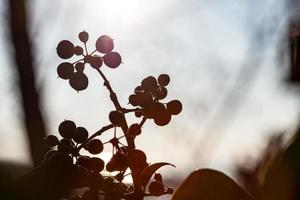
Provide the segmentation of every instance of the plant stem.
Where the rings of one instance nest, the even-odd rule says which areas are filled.
[[[146,121],[147,119],[148,118],[144,117],[143,118],[139,125],[141,126],[139,127],[142,127]]]
[[[86,53],[86,55],[90,55],[88,53],[86,42],[84,42],[84,46]]]
[[[124,108],[122,109],[123,113],[135,112],[138,111],[142,111],[144,110],[140,108],[136,108],[128,109]]]
[[[104,80],[104,84],[107,88],[109,91],[111,100],[113,103],[117,111],[122,111],[122,107],[121,107],[116,95],[111,86],[108,80],[103,73],[98,67],[97,69],[96,69],[103,79]]]
[[[135,148],[134,138],[132,137],[127,136],[128,125],[124,114],[124,110],[121,106],[119,102],[116,94],[113,90],[108,80],[103,73],[99,68],[96,68],[97,71],[101,76],[104,82],[104,86],[106,86],[110,94],[110,98],[114,105],[117,111],[121,112],[123,115],[123,121],[121,124],[121,128],[126,139],[127,144],[129,149],[129,151],[133,151]],[[132,177],[134,186],[134,189],[135,193],[139,195],[139,199],[136,200],[142,200],[144,196],[143,193],[141,181],[140,174],[138,170],[131,166],[129,166],[130,169],[132,173]]]

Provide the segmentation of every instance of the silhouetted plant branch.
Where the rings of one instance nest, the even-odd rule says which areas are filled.
[[[72,63],[66,62],[61,63],[57,68],[58,77],[69,81],[70,86],[78,92],[84,90],[88,87],[88,77],[84,74],[85,65],[88,64],[97,71],[103,80],[115,109],[109,113],[109,119],[111,123],[90,136],[87,130],[83,127],[77,126],[72,120],[64,120],[59,126],[58,130],[62,140],[53,135],[49,135],[45,140],[47,145],[52,148],[57,148],[57,150],[52,150],[47,153],[42,164],[36,171],[40,171],[37,180],[42,174],[43,176],[41,183],[36,185],[38,193],[31,192],[26,187],[22,191],[32,199],[38,199],[42,197],[45,199],[66,196],[68,189],[87,187],[89,189],[78,196],[68,198],[71,199],[97,200],[100,194],[106,199],[115,200],[125,199],[128,200],[143,200],[145,196],[160,196],[166,194],[172,194],[173,190],[164,184],[161,174],[155,172],[160,168],[167,165],[175,166],[168,163],[162,162],[151,164],[147,163],[147,156],[142,150],[136,149],[135,142],[135,138],[142,133],[142,127],[147,120],[152,119],[158,126],[166,126],[170,121],[172,115],[176,115],[180,113],[182,109],[181,101],[175,100],[165,103],[159,102],[167,96],[167,91],[166,87],[170,81],[168,74],[161,74],[157,79],[151,75],[142,80],[141,85],[135,88],[134,93],[129,96],[129,103],[135,108],[123,108],[118,100],[118,98],[105,75],[100,69],[103,63],[110,68],[117,68],[122,62],[120,54],[113,51],[114,45],[113,41],[109,36],[105,35],[100,36],[96,42],[96,50],[89,54],[86,45],[88,38],[88,33],[84,31],[78,34],[80,41],[84,43],[84,47],[78,46],[74,46],[72,42],[65,40],[58,43],[57,50],[58,56],[64,59],[68,59],[75,55],[84,57]],[[83,154],[82,149],[87,150],[90,154],[97,155],[103,151],[105,145],[112,144],[113,152],[110,161],[106,163],[98,157],[92,157]],[[139,123],[133,123],[128,128],[126,114],[134,113],[137,118],[143,117]],[[98,137],[114,127],[114,133],[112,138],[106,142],[102,142]],[[132,177],[133,183],[129,188],[123,181],[124,177],[129,175]],[[115,172],[118,174],[105,176],[106,175],[99,173],[105,170],[109,173]],[[116,133],[119,128],[122,130],[122,136],[117,137]],[[126,144],[120,140],[125,138]],[[126,173],[129,168],[130,172]],[[76,180],[75,184],[72,180]]]
[[[98,69],[96,69],[103,79],[104,81],[104,86],[106,86],[109,91],[111,100],[112,101],[114,105],[117,110],[118,111],[122,112],[122,108],[119,102],[116,94],[113,90],[109,82],[106,77],[102,72],[101,70],[97,68]]]
[[[123,109],[122,108],[119,102],[116,94],[113,90],[109,82],[106,77],[99,68],[96,68],[96,69],[103,79],[104,80],[104,84],[107,88],[109,91],[111,100],[113,103],[117,111],[122,112]],[[125,117],[122,117],[122,122],[120,123],[121,125],[122,130],[127,142],[129,150],[134,150],[135,148],[135,146],[134,139],[127,136],[126,134],[128,130],[128,127],[127,122]],[[140,179],[137,172],[136,172],[135,168],[133,168],[129,166],[132,172],[132,176],[135,187],[134,188],[136,193],[141,193],[142,190],[140,185],[138,179]],[[121,114],[124,116],[124,113]]]

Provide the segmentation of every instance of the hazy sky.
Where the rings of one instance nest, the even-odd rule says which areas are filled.
[[[283,130],[295,123],[298,110],[297,97],[294,93],[288,91],[283,83],[286,62],[279,62],[280,57],[286,56],[280,51],[279,44],[283,37],[288,12],[284,8],[282,0],[267,0],[263,1],[245,0],[241,1],[229,0],[146,0],[111,0],[107,1],[93,0],[87,1],[63,0],[31,0],[29,4],[30,9],[31,31],[35,43],[36,63],[38,70],[38,87],[42,89],[42,100],[50,134],[57,134],[57,127],[63,119],[72,119],[80,126],[84,126],[92,133],[108,123],[108,114],[113,107],[98,75],[91,69],[85,68],[90,81],[88,89],[78,94],[69,86],[68,82],[57,78],[56,67],[62,61],[56,54],[56,47],[59,40],[68,39],[79,45],[77,34],[84,29],[90,33],[89,49],[93,49],[95,41],[102,34],[110,35],[115,40],[115,50],[121,54],[124,62],[119,68],[114,70],[103,67],[104,71],[118,94],[122,104],[126,105],[128,96],[144,77],[151,75],[157,76],[162,73],[167,73],[172,77],[169,87],[169,100],[176,98],[182,101],[184,108],[182,114],[175,117],[167,127],[156,127],[152,121],[146,122],[143,133],[137,140],[137,146],[148,153],[150,162],[165,161],[174,163],[177,167],[172,173],[186,172],[196,168],[209,166],[230,172],[231,166],[246,155],[256,154],[262,147],[268,135],[278,130]],[[22,133],[21,116],[17,99],[18,95],[14,90],[12,65],[10,61],[7,34],[6,29],[0,29],[0,111],[0,134],[1,146],[6,151],[0,151],[0,156],[7,159],[29,161]],[[5,24],[4,2],[0,2],[1,14],[1,23]]]

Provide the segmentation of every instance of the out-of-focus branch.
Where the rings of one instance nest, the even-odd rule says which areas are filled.
[[[34,165],[38,165],[42,161],[44,153],[48,149],[44,148],[43,139],[46,135],[46,130],[45,125],[41,111],[39,105],[39,95],[36,89],[35,80],[35,75],[33,63],[33,58],[30,40],[27,29],[27,18],[25,0],[8,0],[8,14],[10,18],[9,25],[12,43],[12,46],[15,52],[14,58],[15,62],[16,71],[19,79],[18,84],[20,91],[21,95],[24,115],[24,120],[30,147],[31,154]]]

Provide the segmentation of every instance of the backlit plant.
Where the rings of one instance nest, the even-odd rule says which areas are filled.
[[[121,105],[116,94],[101,69],[105,65],[110,68],[116,68],[120,66],[122,62],[120,54],[114,51],[114,41],[108,35],[103,35],[98,38],[95,45],[96,50],[89,52],[86,43],[88,42],[89,36],[87,32],[83,31],[78,36],[84,47],[75,45],[66,39],[58,43],[57,50],[58,56],[63,59],[68,59],[74,56],[80,56],[76,62],[62,62],[57,68],[58,76],[63,79],[68,80],[71,87],[77,91],[83,90],[87,88],[89,83],[88,78],[85,72],[85,67],[92,67],[100,75],[104,82],[104,86],[108,89],[111,101],[116,109],[107,114],[111,124],[104,126],[94,134],[89,134],[86,128],[78,126],[72,120],[64,120],[59,126],[58,131],[62,139],[50,134],[45,140],[47,145],[53,149],[46,154],[42,166],[52,173],[59,169],[73,176],[65,183],[56,183],[63,185],[60,192],[57,190],[50,195],[51,198],[64,197],[74,200],[76,199],[93,200],[103,199],[108,200],[118,200],[122,199],[131,200],[141,200],[148,196],[159,196],[173,193],[173,189],[164,184],[162,176],[157,171],[160,167],[171,164],[164,162],[154,163],[150,164],[145,153],[136,147],[135,142],[136,137],[141,135],[144,123],[148,120],[152,120],[157,126],[166,126],[171,120],[172,116],[179,114],[182,109],[182,103],[178,100],[174,100],[167,102],[163,102],[168,92],[167,87],[171,78],[166,74],[161,74],[156,78],[152,76],[147,77],[142,80],[140,85],[136,87],[128,99],[130,108],[126,108]],[[113,149],[111,158],[106,164],[99,156],[107,145],[112,145]],[[112,129],[114,130],[111,139],[107,141],[101,141],[101,134]],[[128,124],[126,118],[129,113],[134,113],[136,119],[136,123]],[[81,188],[80,192],[77,191],[75,195],[66,195],[65,191],[76,188]],[[123,182],[124,177],[129,175],[132,177],[133,183],[128,185]],[[115,136],[118,130],[122,131],[122,137]]]

